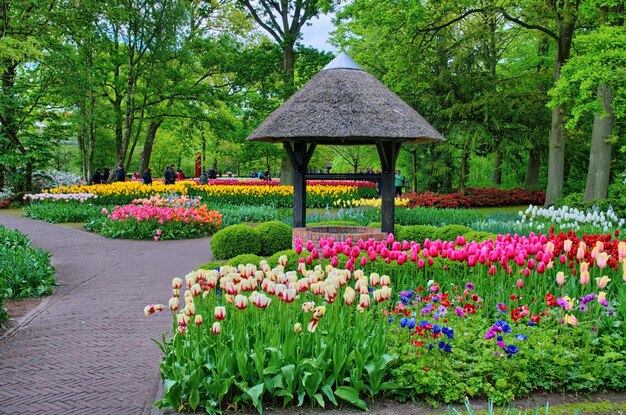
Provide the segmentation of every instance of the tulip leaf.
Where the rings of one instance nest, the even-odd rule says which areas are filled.
[[[263,393],[264,389],[264,384],[263,383],[256,385],[248,389],[244,392],[251,398],[253,404],[259,413],[262,413],[262,402],[260,398]]]
[[[359,394],[357,390],[351,387],[345,386],[341,386],[336,389],[334,393],[340,398],[350,403],[356,407],[365,411],[369,410],[366,404],[365,401],[359,398]]]
[[[194,412],[199,402],[199,393],[198,389],[194,386],[190,395],[189,400],[189,404],[191,407]]]
[[[327,384],[321,387],[321,390],[331,402],[336,406],[338,405],[338,403],[334,395],[331,387]]]
[[[323,397],[320,393],[316,393],[315,395],[314,393],[314,397],[319,405],[323,408],[325,408],[325,402]]]

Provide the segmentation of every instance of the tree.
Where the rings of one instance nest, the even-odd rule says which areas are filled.
[[[584,200],[590,202],[606,198],[610,177],[612,144],[621,134],[621,128],[626,118],[626,80],[623,75],[623,69],[626,65],[626,34],[624,30],[624,4],[608,1],[599,4],[605,22],[597,31],[583,34],[576,38],[577,49],[575,55],[563,66],[561,78],[550,92],[552,99],[550,103],[551,107],[563,106],[571,102],[571,117],[567,124],[568,129],[574,129],[587,117],[593,114],[593,128],[591,136],[591,146]]]

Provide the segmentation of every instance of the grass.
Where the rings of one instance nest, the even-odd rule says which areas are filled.
[[[595,402],[586,402],[562,404],[551,405],[548,403],[541,406],[538,404],[534,407],[522,409],[510,406],[505,408],[495,408],[488,404],[487,409],[473,410],[470,404],[466,401],[464,410],[460,411],[459,409],[450,408],[446,411],[446,415],[573,415],[571,414],[586,415],[624,415],[626,412],[626,401],[618,402],[603,401]]]
[[[508,206],[492,207],[472,208],[486,216],[496,213],[511,213],[516,214],[520,211],[525,211],[528,207],[528,205],[520,205],[516,206]]]
[[[9,209],[0,209],[0,214],[2,215],[21,216],[23,215],[24,211],[22,208],[13,208]]]

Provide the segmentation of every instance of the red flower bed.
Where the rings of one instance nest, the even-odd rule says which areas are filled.
[[[406,196],[409,200],[407,207],[428,207],[451,208],[464,208],[515,205],[538,204],[543,204],[545,200],[545,192],[541,190],[531,190],[520,188],[503,189],[491,188],[467,188],[464,195],[459,193],[441,194],[437,194],[429,191],[417,194],[409,194]]]

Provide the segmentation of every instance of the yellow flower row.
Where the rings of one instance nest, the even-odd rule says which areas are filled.
[[[188,187],[195,186],[195,181],[180,181],[173,185],[166,185],[161,182],[153,182],[150,187],[138,182],[130,181],[125,182],[115,182],[110,184],[98,185],[82,185],[62,186],[48,190],[49,193],[56,194],[81,193],[89,193],[101,196],[125,196],[148,197],[151,195],[172,192],[182,195],[187,194]]]
[[[373,199],[364,199],[354,200],[356,199],[348,200],[336,200],[334,203],[335,206],[340,207],[359,207],[364,206],[376,208],[381,208],[382,202],[382,198],[375,198]],[[394,201],[396,207],[407,207],[409,200],[404,198],[397,197]]]

